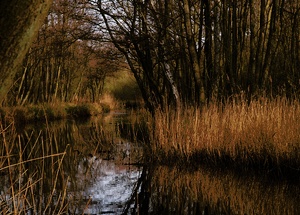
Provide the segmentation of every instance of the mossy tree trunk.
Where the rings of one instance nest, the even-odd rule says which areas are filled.
[[[22,64],[22,62],[31,44],[44,20],[48,13],[52,0],[9,0],[9,1],[0,1],[0,102],[4,101],[5,97],[13,83],[14,76]]]

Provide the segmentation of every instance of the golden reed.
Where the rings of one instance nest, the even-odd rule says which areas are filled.
[[[257,163],[262,162],[274,165],[280,165],[280,162],[289,162],[293,164],[299,163],[300,131],[300,102],[297,100],[290,101],[284,97],[280,97],[273,99],[268,99],[264,97],[259,98],[248,103],[245,99],[238,99],[234,101],[227,102],[221,106],[217,103],[212,103],[201,109],[192,107],[176,113],[170,110],[164,112],[160,111],[156,112],[153,123],[148,123],[150,131],[153,134],[151,138],[151,148],[154,156],[161,161],[168,159],[176,160],[180,159],[198,161],[194,159],[207,159],[211,162],[218,160],[229,160],[233,162],[252,163]]]

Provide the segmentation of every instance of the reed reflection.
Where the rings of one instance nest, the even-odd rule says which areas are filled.
[[[28,126],[18,131],[12,126],[6,129],[2,129],[0,133],[1,142],[0,149],[0,214],[99,214],[103,213],[122,214],[300,214],[299,197],[299,182],[272,180],[268,177],[254,173],[236,173],[223,170],[214,170],[207,168],[201,168],[197,170],[191,170],[167,167],[150,164],[144,165],[144,146],[139,145],[140,138],[144,141],[147,137],[142,127],[135,134],[134,141],[128,141],[125,134],[137,131],[130,127],[132,122],[110,116],[103,118],[93,118],[88,121],[80,122],[72,120],[47,124],[37,124]]]
[[[6,214],[17,213],[34,214],[83,214],[88,208],[88,213],[101,213],[108,209],[102,201],[105,197],[108,204],[117,205],[110,192],[105,196],[106,188],[102,186],[100,195],[96,188],[106,183],[111,183],[108,189],[114,188],[114,196],[120,194],[123,203],[118,202],[119,206],[126,202],[125,198],[130,196],[131,188],[140,176],[140,169],[129,164],[139,162],[142,157],[142,151],[140,147],[119,137],[113,121],[107,123],[101,118],[81,122],[73,120],[53,123],[28,125],[20,129],[12,126],[1,131],[1,138],[0,175],[0,199],[0,214]]]
[[[299,184],[291,184],[283,182],[273,182],[266,178],[252,175],[243,176],[237,174],[227,173],[220,171],[214,171],[206,169],[201,169],[197,171],[190,172],[180,170],[175,168],[170,168],[161,166],[154,169],[151,185],[152,194],[151,196],[152,214],[160,213],[161,214],[299,214],[300,210],[299,202],[300,198],[299,193]]]

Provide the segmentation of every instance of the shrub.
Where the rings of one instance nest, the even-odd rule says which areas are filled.
[[[67,114],[68,116],[77,117],[87,117],[91,116],[90,108],[86,104],[82,104],[82,105],[71,106],[67,106],[66,109]]]

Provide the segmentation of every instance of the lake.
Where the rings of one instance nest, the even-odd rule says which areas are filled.
[[[137,139],[125,134],[132,125],[128,115],[123,113],[111,113],[103,116],[82,120],[68,120],[56,122],[30,124],[22,127],[3,129],[1,133],[2,142],[0,160],[0,214],[13,214],[19,212],[23,214],[185,214],[300,214],[300,182],[296,180],[289,180],[285,178],[273,178],[268,174],[252,171],[234,171],[229,168],[212,168],[205,166],[200,166],[196,168],[169,166],[151,165],[144,153],[144,144]]]

